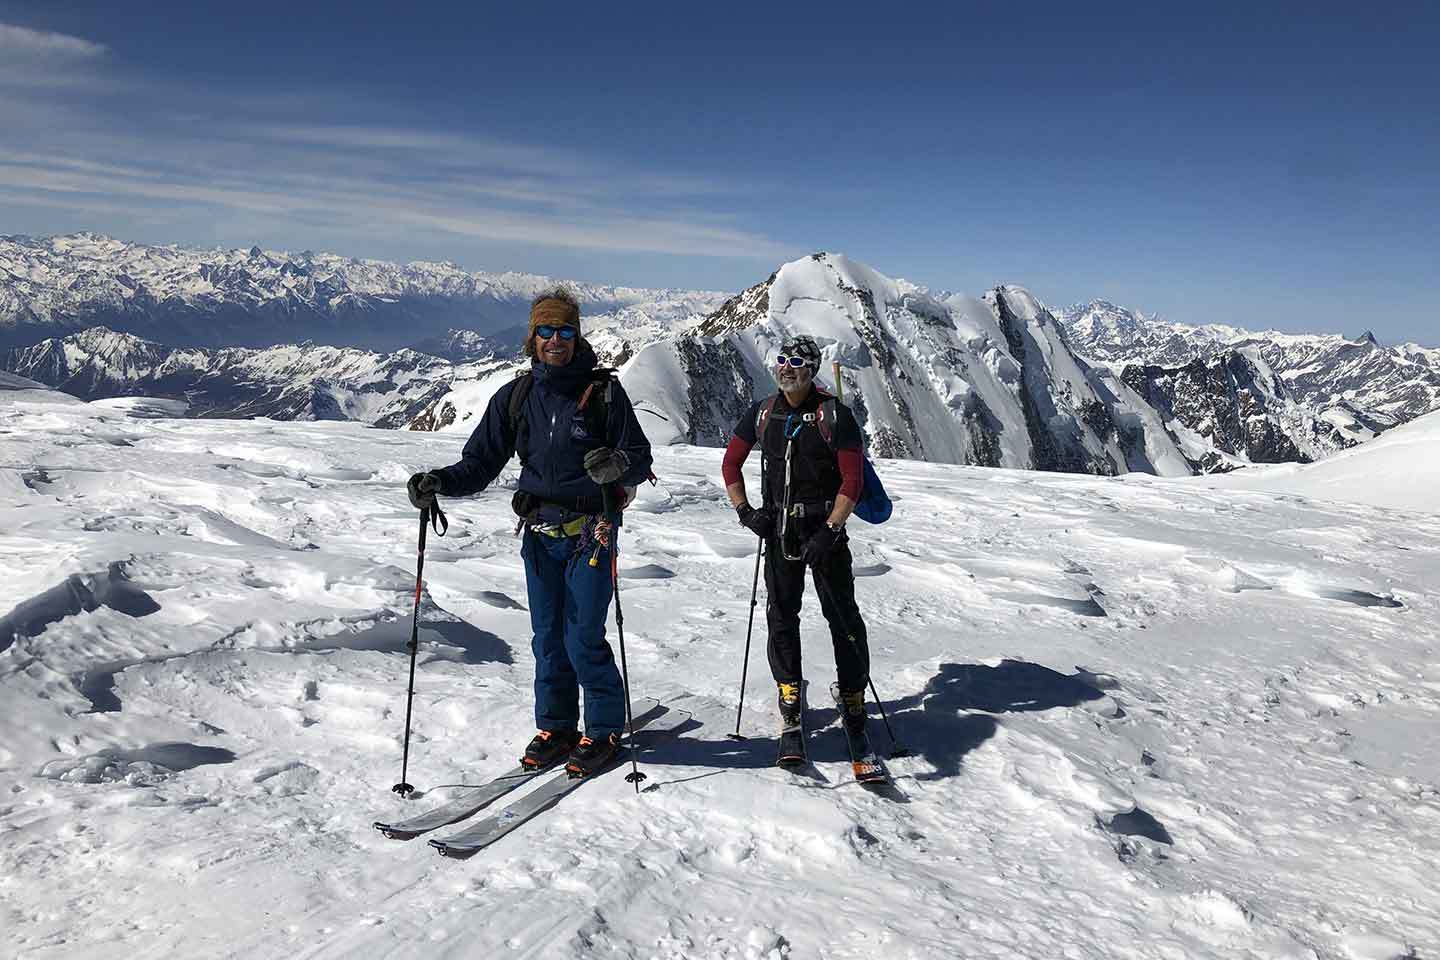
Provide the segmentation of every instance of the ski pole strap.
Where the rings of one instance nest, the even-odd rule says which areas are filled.
[[[422,524],[427,521],[438,536],[444,537],[449,528],[448,520],[438,504],[438,499],[432,506],[425,508],[422,512]]]

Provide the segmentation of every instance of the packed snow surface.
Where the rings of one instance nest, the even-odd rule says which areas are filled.
[[[1440,784],[1440,516],[1133,475],[1113,479],[882,460],[897,513],[881,528],[852,523],[858,594],[871,632],[874,681],[910,757],[890,760],[894,788],[872,792],[851,782],[828,686],[833,656],[812,595],[804,609],[814,769],[798,774],[772,767],[776,719],[759,614],[739,743],[726,739],[736,720],[755,543],[735,522],[720,483],[718,449],[657,448],[658,485],[645,488],[626,519],[619,566],[632,688],[694,714],[696,725],[644,752],[645,793],[609,773],[467,862],[380,836],[370,823],[422,809],[511,766],[532,730],[528,603],[508,505],[513,469],[486,495],[449,504],[451,533],[428,544],[409,778],[423,796],[398,800],[417,520],[402,491],[409,472],[454,461],[464,436],[376,431],[355,424],[169,420],[162,409],[86,404],[18,389],[0,397],[0,911],[5,956],[873,958],[1379,958],[1433,956],[1440,947]],[[1385,455],[1385,437],[1350,456]]]

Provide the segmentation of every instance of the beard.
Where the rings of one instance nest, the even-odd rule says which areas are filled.
[[[788,396],[805,393],[813,382],[813,373],[807,368],[790,368],[778,374],[776,378],[779,389]],[[794,369],[794,376],[788,376],[790,369]]]

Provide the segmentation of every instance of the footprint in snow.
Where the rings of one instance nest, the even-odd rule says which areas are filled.
[[[1143,848],[1129,838],[1136,837],[1167,846],[1173,845],[1173,839],[1163,824],[1151,814],[1136,805],[1131,810],[1116,814],[1108,820],[1096,815],[1097,826],[1116,840],[1116,852],[1121,862],[1128,863],[1134,860]]]
[[[375,475],[373,471],[361,469],[334,468],[329,470],[307,471],[306,478],[317,480],[353,481],[367,481],[372,479]]]
[[[1392,595],[1379,595],[1361,590],[1324,586],[1310,586],[1296,585],[1287,588],[1287,592],[1295,595],[1342,602],[1364,607],[1400,608],[1405,605]]]
[[[477,596],[481,601],[493,607],[501,609],[511,609],[522,610],[526,608],[505,593],[496,591],[483,591]]]
[[[620,575],[628,579],[669,579],[676,576],[675,572],[657,564],[645,564],[641,566],[619,570]]]

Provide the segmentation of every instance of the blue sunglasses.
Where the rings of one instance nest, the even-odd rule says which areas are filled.
[[[546,324],[535,326],[535,334],[546,341],[557,334],[565,341],[573,340],[577,335],[578,331],[573,326],[558,326]]]
[[[776,365],[782,367],[786,366],[798,368],[813,366],[806,357],[781,355],[776,358]]]

